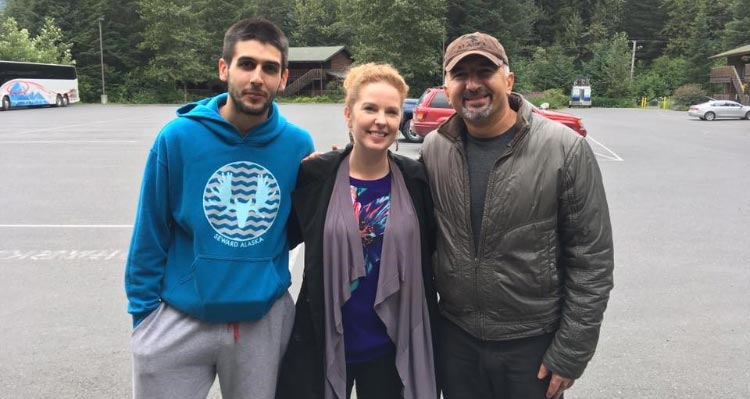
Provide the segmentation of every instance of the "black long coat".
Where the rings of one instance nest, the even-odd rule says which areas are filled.
[[[323,244],[323,231],[327,210],[339,165],[344,158],[351,150],[351,145],[345,149],[320,155],[314,159],[303,163],[300,170],[295,190],[292,194],[293,208],[289,223],[289,234],[290,248],[305,241],[305,258],[304,275],[296,307],[295,321],[290,341],[280,369],[276,399],[324,399],[324,347]],[[392,153],[391,157],[402,172],[406,187],[413,202],[420,225],[422,270],[425,292],[430,318],[434,326],[438,316],[437,298],[431,265],[431,256],[433,252],[435,231],[432,201],[424,167],[420,162]],[[436,328],[432,328],[433,346],[436,341]]]

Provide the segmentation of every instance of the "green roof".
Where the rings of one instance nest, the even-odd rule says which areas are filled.
[[[720,53],[721,54],[714,55],[708,58],[715,58],[731,56],[736,55],[750,54],[750,44],[749,44],[737,48]]]
[[[328,60],[340,51],[345,50],[345,46],[323,46],[319,47],[289,47],[289,62],[324,62]]]

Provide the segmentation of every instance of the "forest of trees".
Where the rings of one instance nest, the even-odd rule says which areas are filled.
[[[496,35],[506,47],[516,78],[516,91],[527,92],[559,89],[567,93],[574,78],[589,77],[596,96],[630,100],[642,96],[653,97],[669,95],[678,87],[692,82],[707,87],[712,61],[708,56],[750,43],[750,0],[288,0],[5,0],[6,6],[0,16],[0,60],[75,63],[79,72],[80,90],[84,101],[96,101],[100,94],[99,17],[102,24],[104,63],[109,99],[114,102],[180,102],[186,88],[213,87],[217,77],[216,61],[220,55],[223,34],[227,27],[243,17],[262,16],[277,23],[288,35],[291,46],[346,45],[357,62],[390,62],[402,72],[416,97],[425,87],[442,84],[441,59],[444,45],[463,33],[481,31]],[[634,76],[630,80],[633,40],[636,44]]]

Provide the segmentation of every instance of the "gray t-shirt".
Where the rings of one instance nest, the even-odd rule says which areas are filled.
[[[473,137],[467,133],[465,135],[465,147],[467,158],[471,198],[471,223],[475,247],[475,251],[478,251],[479,240],[480,236],[487,186],[489,177],[497,160],[506,152],[516,134],[517,128],[515,125],[499,136],[488,138],[477,138]]]

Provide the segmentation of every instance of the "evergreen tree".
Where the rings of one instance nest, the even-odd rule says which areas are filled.
[[[708,57],[717,53],[718,48],[714,47],[711,39],[708,34],[709,25],[709,17],[705,11],[705,5],[700,9],[691,25],[690,35],[685,50],[686,57],[689,66],[687,72],[688,81],[692,83],[696,83],[706,86],[709,80],[710,66]]]
[[[663,5],[663,1],[657,0],[625,0],[623,8],[623,17],[621,26],[621,30],[627,33],[629,40],[636,40],[638,45],[643,47],[637,51],[638,60],[644,61],[647,65],[662,54],[666,45],[666,41],[662,33],[666,17]]]
[[[592,90],[599,95],[615,98],[630,97],[630,78],[629,80],[631,53],[628,44],[626,33],[622,32],[613,36],[613,38],[604,40],[595,44],[594,58],[586,65],[587,74],[591,77]]]
[[[599,93],[626,93],[622,85],[629,86],[631,46],[626,39],[622,51],[612,52],[614,32],[625,31],[629,39],[638,39],[636,87],[647,77],[656,92],[665,92],[672,83],[656,84],[656,79],[666,79],[661,66],[649,66],[651,61],[664,54],[671,60],[685,60],[685,78],[706,85],[711,62],[709,56],[750,42],[750,0],[621,0],[521,0],[510,2],[485,0],[280,0],[140,0],[8,0],[3,16],[13,17],[17,23],[14,32],[2,35],[6,48],[21,54],[26,47],[20,44],[8,46],[10,40],[21,40],[25,28],[27,42],[40,35],[44,37],[55,32],[45,28],[45,17],[53,18],[62,37],[59,43],[69,43],[71,57],[76,60],[81,96],[86,101],[95,100],[100,93],[101,61],[98,24],[101,17],[104,66],[108,94],[115,101],[137,98],[141,101],[183,101],[183,96],[176,89],[217,83],[216,64],[226,28],[243,17],[262,16],[276,23],[287,33],[292,46],[347,45],[357,62],[380,61],[392,63],[404,74],[416,95],[425,87],[442,83],[442,52],[447,42],[463,34],[480,30],[498,37],[509,54],[512,70],[519,72],[517,88],[530,90],[559,86],[566,91],[572,77],[591,77]],[[613,66],[616,72],[608,71],[605,65]],[[612,74],[625,76],[614,80]]]
[[[290,34],[290,42],[295,46],[327,46],[344,44],[348,44],[337,28],[337,21],[341,16],[340,9],[341,5],[341,1],[321,0],[296,0],[294,10],[296,29]]]
[[[539,11],[536,23],[535,24],[535,30],[539,39],[538,45],[545,47],[552,44],[557,41],[557,34],[560,30],[558,26],[560,20],[558,14],[558,10],[562,1],[556,0],[536,0],[535,3]]]
[[[211,66],[214,72],[214,76],[218,79],[217,70],[217,63],[221,54],[224,36],[227,29],[236,22],[242,19],[257,16],[257,3],[245,0],[214,0],[210,1],[203,0],[194,2],[193,8],[197,14],[195,20],[200,27],[200,31],[206,35],[205,44],[210,55],[209,57]]]
[[[698,11],[699,0],[664,0],[663,7],[666,16],[662,34],[667,41],[666,54],[672,56],[681,56],[685,54],[689,39],[688,29],[692,24]]]
[[[201,15],[203,3],[198,1],[191,2],[179,0],[138,0],[139,11],[146,24],[141,45],[141,49],[149,51],[152,55],[144,71],[147,76],[162,85],[171,85],[178,84],[183,88],[184,96],[187,97],[187,88],[191,83],[208,81],[216,76],[216,63],[221,52],[220,47],[210,41],[211,33],[205,29]],[[226,27],[216,27],[216,29],[223,29]]]
[[[342,15],[347,15],[339,21],[339,27],[344,32],[352,32],[352,45],[353,57],[357,63],[374,62],[388,62],[398,69],[412,88],[412,93],[420,93],[425,87],[442,83],[442,53],[441,48],[443,32],[443,23],[442,18],[445,13],[445,3],[441,0],[414,0],[410,1],[394,0],[350,0],[342,5]],[[403,26],[410,26],[409,34],[406,38],[403,34]]]
[[[294,20],[295,15],[294,11],[295,5],[295,0],[256,0],[255,16],[267,19],[275,24],[288,35],[293,31],[296,24]]]
[[[18,26],[29,31],[30,27],[37,27],[41,25],[41,21],[44,14],[37,14],[35,7],[37,3],[37,0],[7,0],[5,9],[3,13],[5,17],[9,17],[14,19]],[[30,35],[35,35],[37,31],[33,28],[33,31],[29,32]]]
[[[597,0],[592,5],[592,9],[591,20],[592,24],[596,24],[602,27],[605,32],[609,35],[622,31],[620,27],[624,18],[626,6],[626,0]],[[657,3],[653,4],[652,7],[659,4],[657,0]],[[600,39],[603,37],[597,37],[594,39]]]
[[[526,71],[526,78],[531,85],[531,88],[536,91],[543,91],[549,89],[560,89],[567,93],[572,83],[577,76],[575,64],[575,57],[569,54],[565,49],[558,45],[555,45],[547,48],[538,47],[535,52],[530,62],[533,67]]]
[[[533,45],[537,40],[534,26],[539,15],[539,10],[533,0],[521,0],[509,2],[498,2],[491,0],[448,0],[447,29],[447,43],[461,35],[477,31],[483,32],[498,38],[505,48],[511,63],[514,57],[521,57],[530,55]]]
[[[621,20],[623,9],[623,0],[563,0],[559,1],[539,0],[536,3],[541,12],[535,27],[541,40],[537,42],[544,46],[559,45],[570,55],[574,57],[577,65],[581,65],[591,60],[594,55],[595,44],[609,38],[616,32]]]
[[[723,50],[729,50],[741,46],[750,44],[750,0],[734,0],[729,12],[733,19],[725,25],[724,32],[722,36],[722,40]]]
[[[124,72],[130,71],[147,62],[147,55],[137,48],[142,40],[142,33],[145,28],[145,21],[139,16],[135,0],[105,0],[102,14],[103,40],[105,62],[115,75]]]

